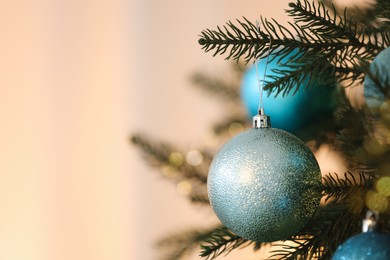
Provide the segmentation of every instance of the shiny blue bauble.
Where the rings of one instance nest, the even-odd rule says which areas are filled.
[[[294,90],[290,91],[287,95],[280,94],[275,97],[275,93],[263,92],[263,101],[265,113],[271,117],[271,121],[272,127],[280,128],[291,133],[295,133],[317,118],[331,115],[335,109],[334,96],[335,86],[322,86],[318,84],[306,87],[306,83],[304,86],[300,86],[299,91],[294,94]],[[258,107],[260,95],[258,82],[255,65],[251,65],[244,74],[241,85],[241,98],[248,113],[249,119],[258,113]],[[296,52],[294,52],[280,60],[277,57],[267,64],[266,81],[272,81],[270,76],[279,76],[271,69],[281,69],[279,64],[287,62]],[[266,59],[258,60],[258,71],[260,80],[263,79],[265,69]],[[272,58],[272,53],[270,59]]]
[[[379,53],[370,65],[369,70],[372,75],[377,81],[377,83],[367,74],[364,80],[364,94],[366,103],[373,115],[378,115],[381,106],[390,96],[390,47],[389,47]]]
[[[352,237],[338,247],[332,259],[333,260],[390,260],[390,233],[371,232],[367,232]]]

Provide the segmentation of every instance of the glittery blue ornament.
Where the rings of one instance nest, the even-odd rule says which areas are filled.
[[[333,260],[390,260],[390,234],[388,233],[375,232],[373,231],[359,234],[348,239],[348,240],[338,247],[332,259]]]
[[[286,239],[293,235],[306,225],[318,207],[321,195],[321,178],[320,169],[314,156],[308,147],[297,137],[285,131],[269,127],[262,127],[248,130],[239,134],[226,143],[215,156],[209,169],[208,184],[208,193],[211,205],[221,222],[229,229],[238,235],[246,239],[262,242],[268,242]]]
[[[267,109],[267,113],[272,119],[272,123],[273,127],[279,128],[292,133],[295,133],[317,118],[331,115],[335,108],[335,104],[333,95],[335,90],[334,86],[322,86],[319,84],[312,85],[305,89],[306,83],[305,86],[300,86],[299,91],[295,93],[292,91],[285,95],[281,93],[275,97],[275,93],[264,92],[263,97],[263,101],[264,105]],[[241,97],[250,118],[257,114],[260,94],[257,74],[256,73],[256,65],[251,65],[244,74],[241,85]],[[267,67],[266,76],[266,81],[272,81],[271,76],[279,76],[271,69],[280,69],[280,64],[287,62],[297,52],[293,52],[279,61],[278,56],[269,62]],[[258,60],[258,71],[260,80],[262,80],[266,64],[266,59]],[[270,61],[273,56],[271,53]]]
[[[390,47],[389,47],[379,53],[370,65],[369,69],[370,73],[373,78],[371,78],[369,74],[366,75],[364,81],[364,94],[366,103],[368,107],[374,115],[378,115],[381,106],[390,96],[390,69],[389,65],[390,61]]]

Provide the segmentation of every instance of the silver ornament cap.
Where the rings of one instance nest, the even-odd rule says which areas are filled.
[[[365,218],[363,221],[362,227],[362,231],[363,233],[375,231],[378,229],[378,213],[368,210]]]
[[[264,109],[262,108],[258,110],[258,115],[254,116],[253,119],[253,128],[260,128],[271,127],[271,121],[269,116],[264,114]]]

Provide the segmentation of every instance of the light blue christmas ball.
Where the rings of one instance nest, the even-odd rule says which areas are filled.
[[[366,75],[364,81],[364,94],[366,103],[368,107],[374,115],[377,115],[381,106],[390,96],[390,47],[389,47],[379,53],[370,65],[369,70],[373,77],[372,79],[369,74]]]
[[[338,247],[332,259],[333,260],[390,260],[390,233],[371,232],[367,232],[352,237]]]
[[[271,122],[273,127],[279,128],[292,133],[296,132],[318,117],[331,115],[334,110],[334,96],[335,86],[323,86],[319,84],[312,85],[305,89],[306,83],[304,86],[300,86],[299,91],[294,94],[294,90],[289,92],[286,96],[281,93],[275,97],[275,93],[263,92],[263,102],[265,111],[271,118]],[[241,98],[244,104],[250,118],[257,114],[260,95],[258,79],[256,72],[256,65],[251,65],[244,74],[241,85]],[[296,52],[292,52],[291,54],[286,56],[279,62],[277,57],[268,63],[266,74],[266,81],[272,81],[270,76],[279,76],[271,69],[281,69],[279,64],[287,62]],[[258,61],[258,71],[260,80],[263,80],[266,62],[266,58]],[[270,61],[272,56],[271,54]]]
[[[285,131],[271,127],[267,128],[251,129],[237,135],[225,144],[215,156],[209,169],[208,182],[208,193],[211,205],[218,218],[229,229],[241,237],[254,241],[265,242],[284,240],[295,234],[309,222],[319,205],[321,194],[321,175],[319,166],[311,150],[297,137]]]

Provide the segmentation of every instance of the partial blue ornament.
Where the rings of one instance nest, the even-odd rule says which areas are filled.
[[[334,101],[335,86],[324,86],[317,84],[309,86],[305,89],[306,85],[300,86],[299,91],[294,94],[294,90],[284,96],[281,93],[275,97],[275,93],[263,92],[263,102],[265,111],[271,118],[272,126],[289,132],[294,133],[307,126],[310,122],[315,120],[319,117],[326,117],[332,114],[335,106]],[[258,80],[256,73],[256,65],[251,65],[244,74],[241,85],[241,97],[250,118],[257,114],[260,96]],[[267,81],[272,81],[271,76],[277,76],[279,75],[271,70],[276,69],[281,69],[279,63],[286,63],[297,52],[293,52],[285,57],[278,63],[278,57],[269,62],[267,67],[266,78]],[[266,58],[258,61],[258,71],[260,80],[263,80],[266,62]],[[271,54],[270,61],[273,56]]]
[[[338,247],[332,259],[333,260],[390,260],[390,234],[372,231],[373,232],[368,232],[359,234],[348,239],[348,240]]]
[[[366,75],[364,81],[364,93],[365,101],[368,107],[373,115],[378,115],[381,106],[389,99],[390,95],[390,47],[389,47],[379,53],[370,65],[369,70],[372,75],[372,79],[369,74]]]
[[[287,239],[302,229],[308,222],[318,208],[321,196],[321,175],[319,166],[311,150],[297,137],[285,131],[276,128],[266,127],[267,128],[251,129],[237,135],[225,144],[215,156],[209,169],[208,182],[208,193],[211,205],[218,218],[227,228],[245,239],[262,242],[268,242]]]

